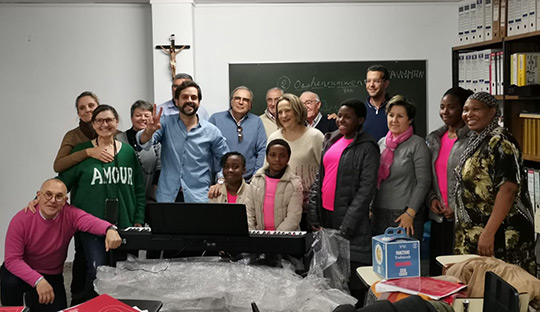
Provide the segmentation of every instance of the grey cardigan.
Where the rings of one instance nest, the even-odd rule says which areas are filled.
[[[144,150],[136,151],[138,161],[141,166],[141,171],[142,171],[145,183],[146,195],[146,200],[154,202],[155,200],[155,192],[153,183],[155,177],[156,171],[161,170],[161,144],[157,144],[152,146],[149,150]],[[129,141],[126,132],[116,134],[116,139],[124,143],[129,145]]]
[[[394,152],[394,159],[390,169],[390,173],[387,179],[382,181],[380,187],[375,196],[373,206],[379,208],[397,210],[404,210],[406,207],[414,209],[418,214],[424,204],[426,196],[431,186],[431,181],[430,152],[426,144],[424,139],[417,135],[413,135],[412,137],[398,145]],[[385,141],[387,137],[383,137],[379,141],[380,152],[382,153],[386,146]]]
[[[456,181],[454,170],[458,165],[460,156],[466,149],[469,136],[469,128],[466,125],[457,131],[457,139],[452,148],[449,157],[447,165],[447,183],[448,205],[454,212],[455,201],[454,192]],[[426,143],[431,153],[431,160],[432,182],[430,190],[426,199],[426,204],[429,208],[433,199],[438,199],[442,201],[442,197],[435,169],[435,163],[438,157],[441,146],[441,138],[448,129],[448,126],[442,126],[429,134],[426,138]],[[429,210],[429,218],[439,223],[442,223],[442,217]]]

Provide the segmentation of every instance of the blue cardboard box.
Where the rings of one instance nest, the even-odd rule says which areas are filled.
[[[384,234],[372,237],[372,260],[374,272],[383,278],[387,279],[407,277],[416,277],[420,276],[420,242],[413,238],[408,237],[404,228],[388,228]]]

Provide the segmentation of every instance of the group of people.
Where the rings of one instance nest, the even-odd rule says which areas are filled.
[[[98,98],[91,92],[84,92],[75,100],[80,125],[66,134],[54,163],[58,177],[46,182],[29,208],[39,213],[21,212],[12,220],[6,238],[6,258],[1,272],[3,304],[18,304],[22,296],[5,292],[9,282],[19,278],[17,292],[35,289],[41,303],[53,303],[54,308],[65,307],[65,289],[55,288],[52,301],[40,285],[41,280],[62,279],[60,262],[65,261],[69,239],[76,231],[72,289],[73,304],[95,296],[93,285],[97,266],[107,264],[106,250],[119,246],[116,229],[108,220],[122,228],[144,225],[145,202],[220,202],[245,204],[249,229],[280,231],[334,229],[350,241],[351,274],[348,288],[356,298],[363,298],[364,290],[354,271],[357,267],[371,264],[371,236],[384,233],[387,227],[401,226],[412,236],[421,239],[427,214],[433,219],[431,255],[477,253],[515,263],[535,275],[534,240],[531,203],[528,197],[526,178],[518,146],[512,136],[496,123],[501,112],[494,97],[486,93],[475,93],[459,88],[448,89],[440,102],[440,116],[445,125],[423,138],[414,133],[415,105],[403,96],[388,96],[386,91],[390,83],[388,70],[378,64],[367,69],[365,84],[369,96],[365,103],[358,99],[342,101],[335,118],[321,114],[321,100],[315,92],[307,91],[298,96],[273,87],[266,94],[267,108],[261,116],[252,115],[253,94],[247,86],[239,86],[232,91],[228,110],[209,116],[201,106],[202,90],[188,74],[175,75],[172,85],[173,99],[157,107],[144,101],[136,101],[131,108],[132,127],[123,133],[118,130],[118,114],[112,106],[99,104]],[[49,223],[70,223],[53,250],[24,240],[44,231],[41,219]],[[43,267],[37,259],[51,252],[57,255]],[[117,208],[112,220],[106,207],[112,203]],[[20,230],[20,222],[28,222],[28,231]],[[66,204],[66,194],[71,191],[71,206]],[[79,215],[89,220],[82,225]]]

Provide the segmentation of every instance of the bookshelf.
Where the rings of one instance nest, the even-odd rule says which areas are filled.
[[[536,114],[540,114],[540,94],[525,97],[519,95],[509,94],[511,56],[513,53],[528,52],[540,52],[540,31],[535,31],[512,36],[507,36],[487,41],[458,46],[452,48],[452,78],[454,87],[459,85],[459,59],[460,53],[479,51],[487,49],[499,49],[503,51],[502,80],[503,83],[502,94],[494,95],[501,103],[503,110],[503,119],[505,127],[508,128],[517,140],[522,150],[523,158],[531,167],[540,168],[540,148],[537,147],[540,143],[540,129],[538,126],[540,119]]]

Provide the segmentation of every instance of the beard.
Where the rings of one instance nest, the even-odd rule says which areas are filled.
[[[187,116],[191,116],[195,115],[198,109],[198,105],[193,102],[187,102],[182,105],[178,107],[180,112],[183,114]],[[186,107],[187,108],[190,107],[193,109],[190,111],[186,111]]]

